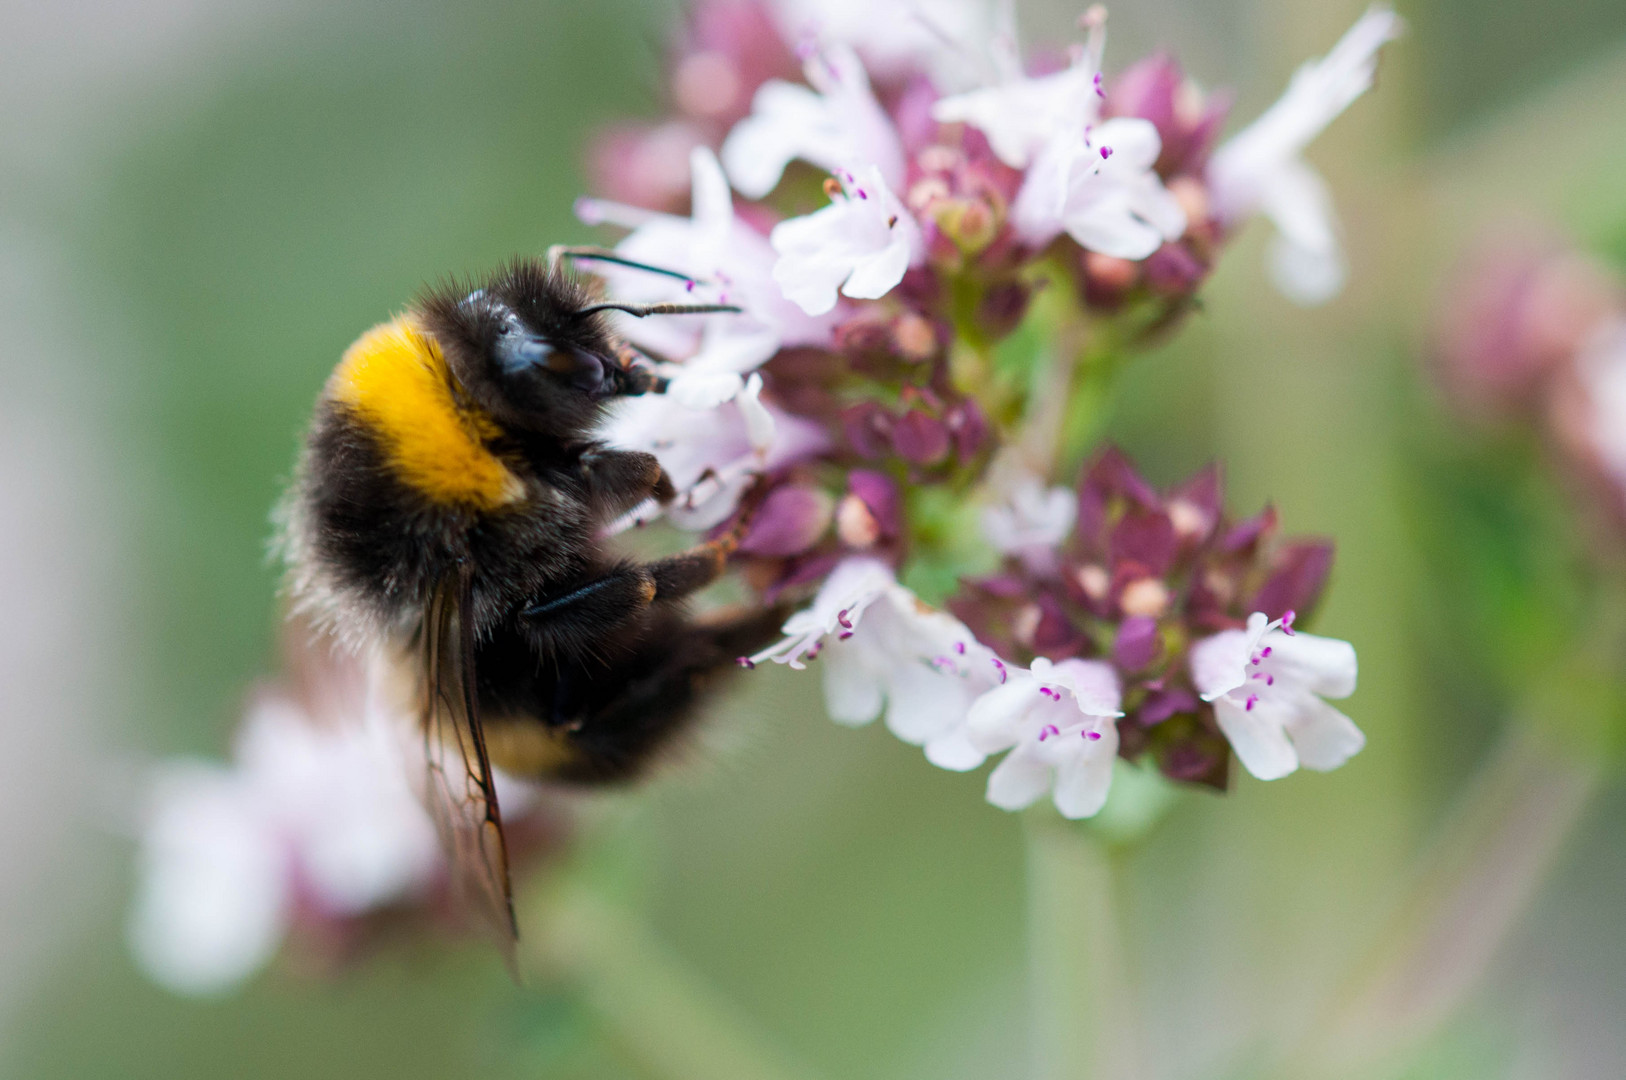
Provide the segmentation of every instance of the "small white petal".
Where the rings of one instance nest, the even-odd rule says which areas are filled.
[[[1077,739],[1087,744],[1057,769],[1053,800],[1063,817],[1074,819],[1093,817],[1104,806],[1110,791],[1119,740],[1116,725],[1110,722],[1100,726],[1101,739],[1092,741],[1085,739],[1081,733],[1061,736],[1068,739]]]
[[[1090,65],[1079,63],[1053,74],[1031,79],[1021,78],[996,86],[941,99],[933,105],[932,117],[940,123],[964,122],[982,131],[995,155],[1005,164],[1022,170],[1028,167],[1043,147],[1060,132],[1080,132],[1095,118],[1093,72]]]
[[[1017,677],[1020,672],[1012,672],[1012,677],[1004,684],[990,689],[974,701],[967,716],[966,735],[971,744],[985,754],[995,753],[1016,744],[1021,738],[1020,727],[1027,712],[1039,697],[1038,685],[1034,680]]]
[[[1328,302],[1340,292],[1348,276],[1348,267],[1338,245],[1328,249],[1313,249],[1296,244],[1284,234],[1273,239],[1268,252],[1271,281],[1288,300],[1305,307],[1313,307]]]
[[[834,722],[849,726],[861,726],[871,722],[881,715],[884,699],[883,674],[867,661],[867,655],[863,650],[836,643],[826,649],[820,659],[824,666],[823,684],[827,711]]]
[[[1051,785],[1053,771],[1051,765],[1039,756],[1031,742],[1024,742],[1011,751],[990,774],[985,797],[988,802],[1002,809],[1014,811],[1027,807],[1044,795]]]
[[[841,289],[843,294],[856,299],[877,299],[886,295],[902,280],[909,266],[912,256],[910,244],[902,236],[894,238],[880,251],[868,259],[857,263]]]
[[[1358,669],[1356,651],[1350,643],[1342,640],[1299,632],[1289,635],[1277,632],[1269,635],[1274,669],[1280,677],[1288,679],[1323,697],[1340,698],[1349,696],[1356,688]]]
[[[1250,638],[1246,631],[1228,630],[1198,641],[1191,649],[1189,663],[1193,684],[1205,701],[1211,701],[1242,685],[1247,679],[1246,666],[1249,655]]]
[[[699,370],[682,372],[673,378],[666,392],[675,401],[687,408],[697,410],[713,409],[735,398],[744,387],[744,379],[736,372]]]
[[[1251,710],[1228,697],[1221,697],[1214,702],[1216,720],[1243,766],[1259,780],[1273,780],[1287,776],[1298,768],[1298,758],[1285,732],[1280,708],[1260,699]]]
[[[961,724],[948,733],[928,741],[925,746],[925,756],[930,763],[946,770],[961,772],[969,771],[978,767],[986,760],[987,755],[972,744],[965,731],[965,726]]]
[[[1085,716],[1102,717],[1119,715],[1121,692],[1116,671],[1108,661],[1068,659],[1054,664],[1048,677],[1071,691],[1078,710]]]
[[[760,401],[763,380],[760,374],[752,372],[734,401],[744,421],[748,439],[752,447],[759,452],[766,450],[776,442],[777,426],[774,416]]]
[[[1311,769],[1326,771],[1338,768],[1365,746],[1365,737],[1350,718],[1334,707],[1311,695],[1306,695],[1308,700],[1302,703],[1294,718],[1286,726],[1301,765]]]

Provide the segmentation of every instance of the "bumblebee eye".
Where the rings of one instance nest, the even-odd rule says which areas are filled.
[[[606,368],[602,360],[592,353],[569,350],[555,350],[547,361],[548,370],[568,381],[574,387],[590,394],[598,392],[606,381]]]
[[[566,347],[556,347],[543,338],[527,333],[517,325],[503,324],[492,349],[501,368],[510,375],[518,375],[528,371],[543,370],[567,383],[574,388],[593,395],[602,389],[607,379],[607,368],[602,359],[591,353]]]

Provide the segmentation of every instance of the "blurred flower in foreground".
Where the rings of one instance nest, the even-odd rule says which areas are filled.
[[[382,706],[357,661],[322,654],[314,643],[300,666],[318,680],[299,687],[266,688],[255,695],[240,730],[230,766],[192,759],[167,762],[156,771],[141,837],[138,890],[127,929],[137,963],[156,982],[180,993],[210,994],[231,990],[266,965],[291,934],[312,962],[330,966],[357,952],[394,921],[456,925],[436,830],[409,780],[424,770],[411,721]],[[504,783],[510,837],[521,857],[557,842],[561,828],[524,784]]]
[[[1586,513],[1602,508],[1604,522],[1626,530],[1626,285],[1606,266],[1545,235],[1525,234],[1483,245],[1466,258],[1442,305],[1434,335],[1435,369],[1453,405],[1473,419],[1496,422],[1504,432],[1528,431],[1553,451],[1559,470],[1581,489]]]

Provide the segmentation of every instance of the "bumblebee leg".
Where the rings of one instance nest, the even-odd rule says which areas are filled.
[[[579,727],[570,732],[573,754],[552,773],[556,779],[581,783],[615,782],[633,778],[664,750],[681,741],[684,733],[698,718],[697,707],[717,684],[731,679],[738,671],[737,658],[757,651],[776,639],[792,608],[783,605],[765,609],[736,609],[697,620],[674,622],[650,637],[650,647],[638,655],[613,679],[594,678],[586,694],[598,690]]]
[[[521,611],[522,626],[536,648],[544,655],[579,655],[591,653],[604,638],[616,632],[631,618],[648,608],[657,594],[657,587],[652,575],[643,566],[622,566],[557,596],[540,599]]]
[[[716,581],[725,570],[728,558],[736,551],[748,532],[769,489],[759,478],[743,496],[733,522],[726,532],[680,553],[645,564],[645,568],[653,577],[656,587],[656,597],[660,599],[680,599]]]
[[[581,455],[578,464],[579,475],[587,488],[588,499],[606,515],[621,513],[652,497],[664,505],[675,497],[675,488],[655,456],[646,452],[603,449],[593,449]]]

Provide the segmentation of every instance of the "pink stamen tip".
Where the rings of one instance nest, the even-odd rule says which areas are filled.
[[[849,639],[854,636],[854,631],[844,631],[839,635],[839,639],[844,641]]]
[[[842,609],[837,616],[837,621],[842,627],[851,630],[853,625],[848,617],[848,609]]]
[[[868,200],[868,193],[862,188],[856,189],[856,193],[861,200]]]
[[[1045,725],[1041,730],[1038,739],[1042,742],[1052,735],[1060,736],[1060,729],[1054,725]]]
[[[962,655],[966,655],[966,646],[964,642],[956,642],[954,648],[957,654]]]
[[[687,280],[685,286],[686,292],[692,293],[696,287],[696,282],[692,280]]]
[[[1284,615],[1282,619],[1282,629],[1287,635],[1292,636],[1296,633],[1293,628],[1293,624],[1296,614],[1293,610],[1288,610]]]
[[[1266,646],[1262,651],[1260,655],[1267,658],[1271,655],[1273,651],[1272,647]]]
[[[748,657],[742,656],[737,658],[737,664],[741,667],[748,670],[754,670],[756,666],[755,662]]]
[[[1086,738],[1092,741],[1099,740],[1102,736],[1100,732],[1094,731],[1087,731],[1084,733]]]
[[[1255,666],[1259,665],[1261,662],[1261,654],[1256,653],[1251,656],[1249,663]]]
[[[1249,695],[1246,700],[1245,705],[1245,711],[1252,711],[1259,700],[1258,695]]]
[[[1103,146],[1100,150],[1100,155],[1103,160],[1110,158],[1114,152],[1110,146]]]
[[[1267,686],[1273,686],[1275,681],[1273,675],[1268,675],[1267,673],[1266,678]]]

